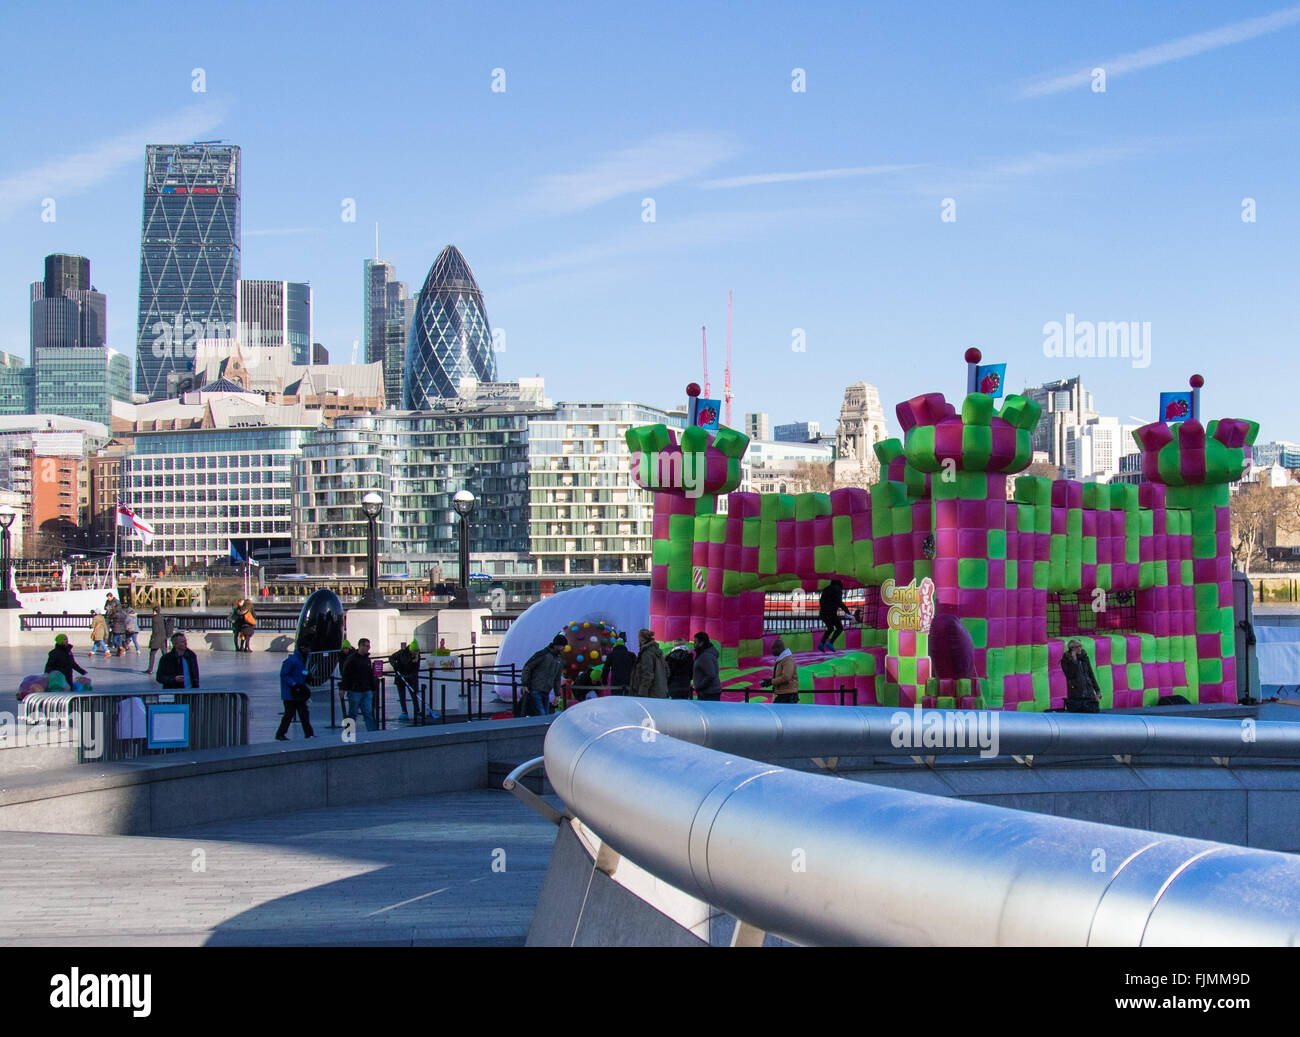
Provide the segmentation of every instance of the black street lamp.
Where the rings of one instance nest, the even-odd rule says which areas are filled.
[[[360,597],[357,607],[361,609],[381,609],[390,607],[379,591],[378,582],[377,526],[377,518],[381,514],[383,505],[382,497],[378,493],[371,491],[362,498],[362,510],[368,521],[368,583],[366,591]]]
[[[15,609],[20,607],[11,586],[10,577],[11,553],[11,539],[10,528],[15,520],[17,513],[10,505],[0,506],[0,566],[2,573],[0,577],[0,609]]]
[[[453,607],[470,608],[469,587],[469,517],[478,502],[473,493],[467,490],[460,490],[453,497],[452,503],[454,510],[460,515],[459,560],[459,581],[460,585],[457,600],[453,603]]]

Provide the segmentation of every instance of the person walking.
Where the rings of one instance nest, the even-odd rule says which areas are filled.
[[[148,645],[150,654],[148,664],[142,672],[147,674],[154,672],[154,665],[158,652],[166,652],[168,641],[168,622],[157,605],[152,608],[150,639]]]
[[[602,683],[609,687],[612,695],[627,695],[632,673],[637,657],[626,647],[625,634],[620,633],[604,664]]]
[[[125,642],[129,642],[134,652],[138,654],[140,650],[137,639],[139,631],[137,617],[134,608],[127,606],[124,609],[124,624]]]
[[[93,656],[102,652],[104,656],[108,656],[107,640],[109,635],[107,622],[103,614],[98,610],[92,610],[92,621],[91,630],[92,648],[89,654]]]
[[[119,657],[125,653],[126,627],[126,610],[119,600],[114,599],[113,609],[108,618],[111,636],[111,641],[114,655]]]
[[[306,682],[307,678],[306,662],[308,651],[307,644],[299,643],[291,654],[285,659],[280,671],[281,695],[284,713],[275,735],[275,740],[288,740],[287,732],[295,716],[299,719],[305,738],[313,738],[314,734],[309,715],[308,704],[311,692]]]
[[[682,637],[675,641],[674,646],[666,658],[667,682],[669,697],[675,699],[690,699],[694,659],[688,642]]]
[[[360,638],[355,651],[350,653],[342,675],[341,686],[345,694],[347,706],[345,713],[346,718],[355,720],[357,713],[362,715],[367,731],[373,732],[378,729],[373,710],[374,695],[377,686],[370,657],[370,639]]]
[[[229,617],[229,621],[233,639],[234,651],[241,651],[240,642],[243,623],[242,619],[244,602],[241,597],[232,607]]]
[[[719,675],[719,655],[717,647],[710,640],[706,632],[700,630],[694,637],[695,654],[692,681],[696,698],[703,701],[719,701],[722,690]]]
[[[1065,705],[1068,712],[1083,713],[1099,713],[1100,688],[1088,656],[1078,639],[1071,639],[1061,660],[1060,665],[1067,682],[1067,693]]]
[[[525,663],[519,680],[524,691],[524,716],[544,716],[549,714],[551,704],[559,693],[563,674],[563,651],[567,641],[563,635],[557,633],[551,643],[533,654]]]
[[[638,633],[639,648],[629,679],[630,695],[641,697],[668,698],[668,683],[666,662],[661,649],[650,629],[641,629]]]
[[[197,660],[194,652],[188,648],[186,636],[182,633],[175,633],[171,639],[172,649],[161,657],[156,676],[157,681],[164,689],[196,689],[200,687]]]
[[[763,686],[772,688],[775,704],[797,704],[799,700],[797,667],[794,655],[778,637],[773,643],[772,647],[775,657],[773,676],[763,681]]]
[[[818,646],[819,651],[835,652],[835,640],[845,629],[840,618],[841,614],[849,618],[854,618],[843,604],[843,582],[834,578],[823,591],[819,598],[819,616],[826,629],[823,638]]]
[[[85,675],[87,671],[77,664],[73,655],[71,644],[66,634],[58,634],[55,639],[55,644],[53,648],[48,654],[44,673],[58,672],[66,679],[68,691],[74,690],[72,671]]]
[[[340,708],[346,717],[347,712],[346,695],[342,688],[342,678],[348,660],[355,650],[353,645],[345,638],[341,643],[336,662],[339,679],[338,695]]]

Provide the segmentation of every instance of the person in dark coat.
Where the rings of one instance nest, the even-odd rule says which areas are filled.
[[[299,644],[283,663],[280,671],[281,695],[284,712],[275,736],[276,740],[287,740],[288,729],[295,716],[300,720],[305,738],[314,738],[314,731],[310,722],[308,706],[310,691],[307,685],[306,661],[308,653],[307,644]]]
[[[1067,681],[1067,696],[1065,701],[1066,711],[1082,713],[1099,713],[1100,688],[1089,659],[1079,640],[1071,639],[1068,644],[1060,664]]]
[[[524,696],[524,716],[543,716],[549,714],[551,700],[559,694],[564,667],[563,655],[567,640],[562,634],[556,634],[551,643],[533,654],[524,665],[520,678]]]
[[[154,672],[154,664],[159,653],[167,650],[168,639],[167,622],[158,606],[154,606],[151,617],[151,633],[148,645],[150,655],[148,664],[142,672],[147,674]]]
[[[620,638],[610,652],[605,662],[602,677],[602,681],[614,695],[627,695],[636,660],[636,656],[627,647],[624,640],[624,635],[620,634]]]
[[[172,636],[172,650],[164,654],[160,660],[156,676],[157,682],[165,689],[199,688],[199,671],[195,654],[192,650],[188,649],[186,636],[180,632]]]
[[[378,726],[374,713],[374,695],[377,685],[369,652],[371,642],[366,638],[360,638],[356,650],[350,653],[342,671],[341,687],[345,694],[347,705],[346,717],[353,720],[360,711],[368,731],[376,731]]]
[[[719,701],[722,690],[719,675],[719,655],[717,647],[710,640],[706,632],[701,631],[696,634],[694,639],[695,655],[693,669],[693,686],[697,699],[707,701]]]
[[[690,699],[694,660],[689,643],[684,639],[678,639],[666,658],[667,678],[669,697],[675,699]]]
[[[639,650],[629,680],[630,694],[641,697],[668,698],[666,661],[651,629],[641,629],[638,634]]]
[[[835,652],[834,640],[845,630],[840,618],[841,613],[852,619],[852,614],[845,607],[843,601],[843,582],[834,578],[821,593],[819,600],[819,616],[826,629],[824,636],[817,648],[821,651]]]
[[[419,713],[420,707],[417,697],[419,677],[420,653],[418,642],[413,639],[388,658],[389,664],[394,672],[402,718],[408,717],[406,700],[408,690],[410,693],[412,711]],[[433,719],[438,719],[428,709],[426,704],[425,714]]]
[[[75,662],[70,643],[66,634],[60,634],[56,636],[54,648],[49,652],[44,672],[49,673],[57,671],[65,677],[69,690],[73,690],[73,671],[85,675],[87,671]]]

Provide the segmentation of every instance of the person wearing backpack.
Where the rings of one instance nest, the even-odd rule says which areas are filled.
[[[304,738],[314,738],[314,731],[310,722],[308,704],[311,693],[307,683],[306,661],[308,653],[307,645],[300,642],[282,665],[280,674],[283,708],[284,712],[275,736],[275,740],[288,740],[287,732],[295,716],[299,719],[303,730]]]

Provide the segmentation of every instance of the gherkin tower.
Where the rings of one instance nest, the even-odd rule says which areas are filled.
[[[460,378],[471,377],[481,381],[496,381],[497,374],[490,327],[481,291],[462,253],[455,246],[447,245],[435,260],[420,291],[407,344],[403,387],[404,407],[409,410],[428,410],[430,401],[442,398],[455,398]]]

